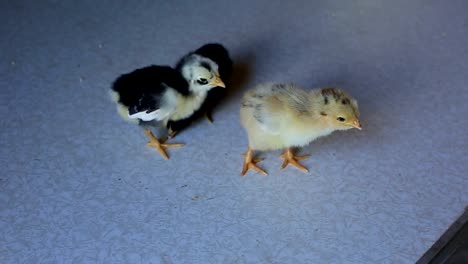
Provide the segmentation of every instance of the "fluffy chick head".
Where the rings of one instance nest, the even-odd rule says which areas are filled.
[[[225,88],[225,84],[221,79],[218,70],[218,65],[209,59],[207,59],[197,55],[192,55],[190,59],[185,62],[181,70],[183,77],[188,81],[190,85],[190,89],[195,92],[207,91],[213,88],[217,87],[221,87]]]
[[[359,118],[359,113],[357,101],[348,94],[342,90],[334,88],[326,88],[318,91],[316,95],[318,98],[320,105],[321,103],[320,112],[321,118],[326,121],[329,126],[337,130],[347,130],[353,128],[361,130],[362,128]]]

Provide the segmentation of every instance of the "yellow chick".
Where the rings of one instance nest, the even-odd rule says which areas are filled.
[[[249,145],[244,157],[245,158],[241,175],[245,175],[249,168],[268,176],[266,171],[256,165],[260,160],[253,158],[253,150],[273,150],[285,148],[285,152],[281,155],[284,159],[281,169],[290,164],[305,172],[309,171],[298,162],[309,156],[295,156],[290,147],[300,147],[308,144],[317,138],[331,134],[334,130],[347,130],[353,128],[361,129],[357,101],[345,92],[335,88],[327,88],[310,91],[305,91],[292,84],[262,84],[248,91],[243,97],[241,104],[240,115],[241,123],[247,132]]]

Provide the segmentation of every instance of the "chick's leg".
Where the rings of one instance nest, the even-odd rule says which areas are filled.
[[[178,131],[175,131],[171,129],[173,128],[169,128],[168,133],[168,139],[170,139],[174,138]]]
[[[284,158],[284,161],[282,165],[281,164],[281,169],[283,169],[289,164],[290,164],[296,167],[302,171],[306,173],[308,172],[308,169],[306,168],[301,164],[298,161],[306,159],[310,156],[309,155],[301,156],[295,156],[291,149],[292,148],[287,148],[283,154],[281,154],[281,157]]]
[[[185,145],[183,144],[179,144],[175,143],[171,144],[165,143],[164,142],[162,143],[154,136],[152,132],[146,129],[144,129],[145,134],[147,135],[150,141],[146,144],[149,146],[154,148],[167,160],[170,158],[166,152],[166,149],[168,148],[181,147]]]
[[[254,159],[253,156],[253,151],[249,146],[248,149],[246,153],[242,155],[244,156],[244,161],[243,168],[241,174],[241,176],[244,176],[246,172],[250,169],[252,169],[265,175],[268,175],[268,173],[264,170],[256,165],[256,163],[260,162],[262,159]]]
[[[205,117],[210,124],[214,124],[213,123],[212,111],[210,110],[208,110],[207,112],[206,110]]]

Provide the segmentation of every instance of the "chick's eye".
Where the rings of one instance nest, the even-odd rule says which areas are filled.
[[[198,83],[202,85],[206,85],[208,83],[207,79],[203,78],[199,78],[201,79],[197,80]]]
[[[347,121],[346,120],[346,119],[342,117],[338,117],[337,120],[341,122]]]

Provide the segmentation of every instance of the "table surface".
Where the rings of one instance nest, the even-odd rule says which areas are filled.
[[[468,1],[386,1],[378,0],[342,1],[289,1],[269,0],[247,1],[107,1],[28,1],[0,2],[0,93],[2,114],[0,140],[0,263],[390,263],[414,263],[439,237],[464,210],[468,203],[467,117],[468,113]],[[202,120],[172,140],[185,143],[185,148],[169,150],[171,159],[166,161],[152,149],[145,146],[147,140],[140,127],[121,120],[107,94],[112,82],[118,75],[149,64],[174,64],[183,54],[208,42],[221,42],[228,48],[235,62],[233,81],[229,87],[229,96],[214,113],[214,125]],[[303,148],[300,152],[313,155],[303,163],[311,170],[308,175],[289,167],[280,172],[280,151],[258,153],[267,159],[260,164],[271,174],[267,177],[251,172],[240,178],[242,155],[247,146],[246,135],[239,122],[239,102],[243,92],[260,82],[294,82],[307,89],[335,86],[346,90],[359,100],[364,130],[336,132]]]

